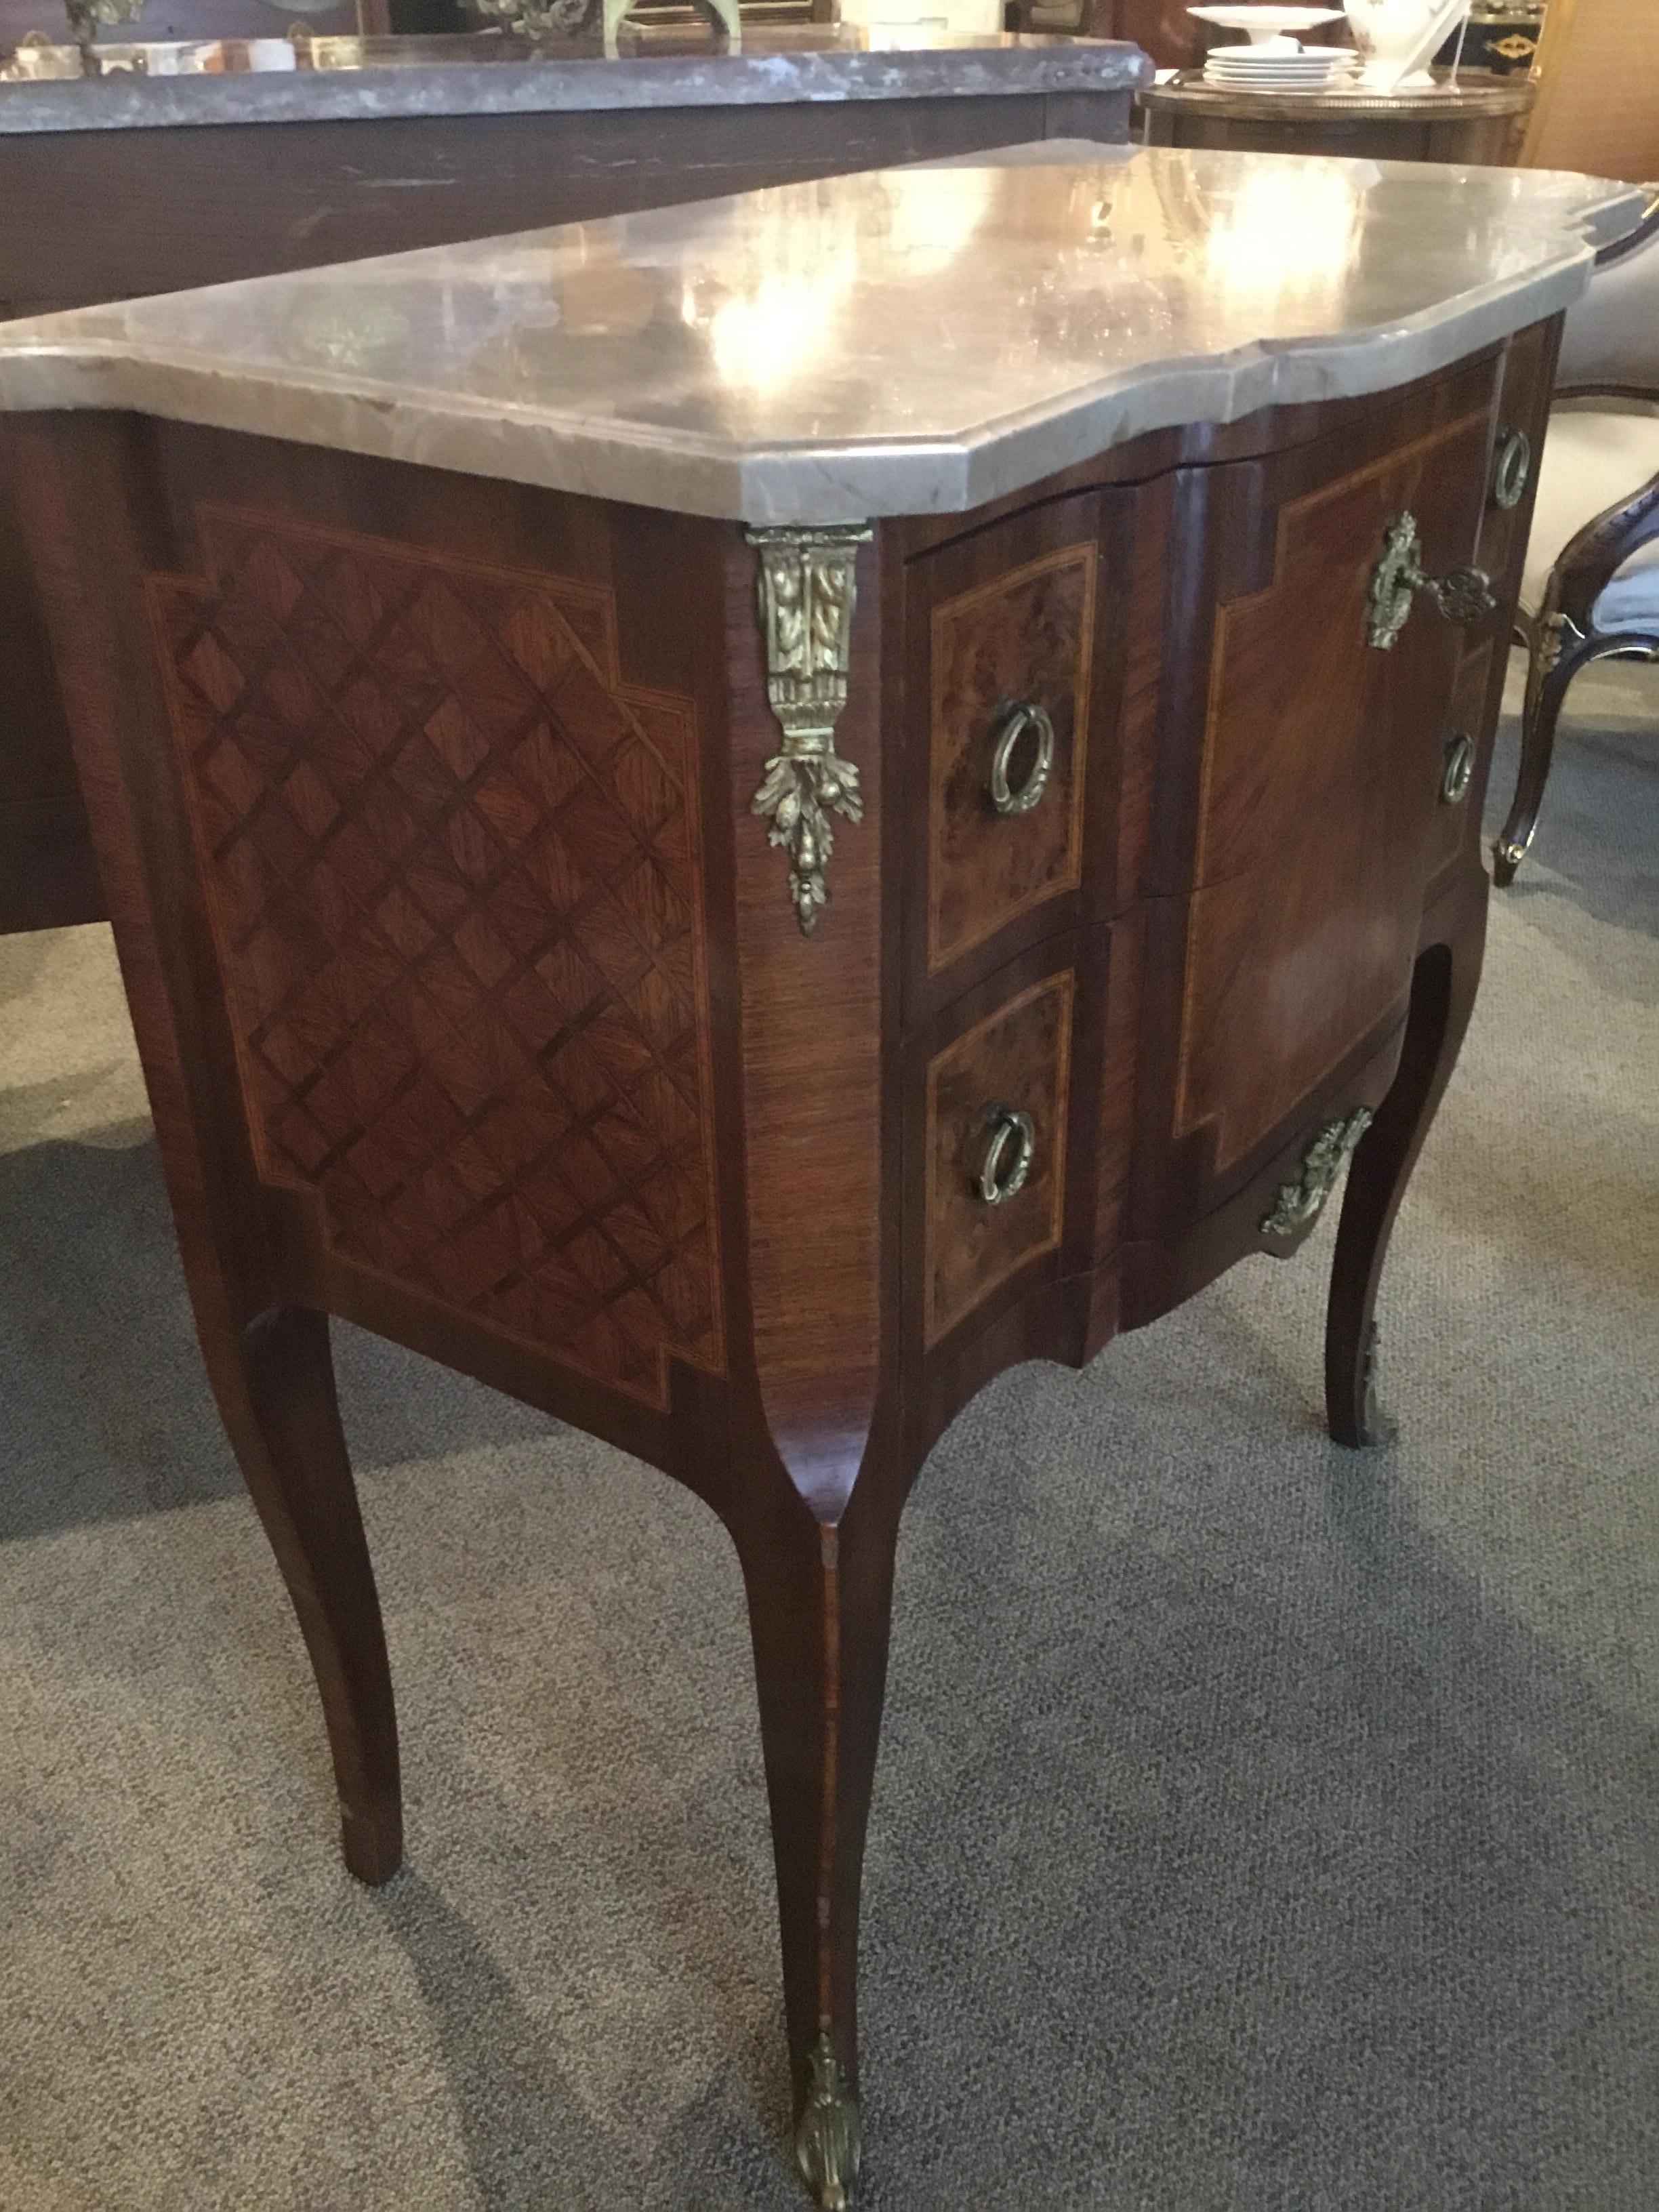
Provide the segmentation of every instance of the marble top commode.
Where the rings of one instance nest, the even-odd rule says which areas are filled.
[[[1361,395],[1424,376],[1570,304],[1585,288],[1594,250],[1638,219],[1640,192],[1580,175],[1153,149],[1050,149],[1030,161],[884,171],[23,322],[0,329],[0,406],[119,409],[752,524],[811,524],[969,509],[1168,424],[1232,421],[1266,405]]]

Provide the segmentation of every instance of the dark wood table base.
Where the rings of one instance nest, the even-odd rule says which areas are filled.
[[[1219,87],[1205,82],[1200,70],[1142,91],[1137,97],[1145,116],[1147,144],[1362,159],[1485,165],[1515,160],[1535,92],[1529,80],[1467,70],[1431,93],[1364,96],[1356,93],[1276,94]]]

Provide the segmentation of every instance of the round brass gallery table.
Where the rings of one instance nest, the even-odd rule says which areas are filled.
[[[1146,143],[1158,145],[1471,164],[1501,163],[1513,159],[1534,93],[1529,79],[1465,71],[1455,87],[1444,81],[1416,94],[1382,95],[1352,91],[1283,94],[1237,91],[1205,83],[1200,72],[1183,72],[1167,83],[1147,88],[1138,96],[1145,115]]]

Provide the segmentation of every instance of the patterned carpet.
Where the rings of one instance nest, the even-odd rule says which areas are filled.
[[[1342,1455],[1318,1426],[1319,1328],[1329,1227],[1296,1263],[1249,1262],[1169,1322],[1112,1346],[1081,1376],[1036,1365],[1006,1376],[956,1423],[915,1492],[902,1545],[894,1668],[866,1887],[868,2211],[1651,2212],[1659,2185],[1659,672],[1604,667],[1580,681],[1535,859],[1494,908],[1486,982],[1468,1050],[1402,1215],[1384,1297],[1385,1386],[1402,1435],[1384,1455]],[[378,1894],[342,1872],[320,1726],[295,1626],[198,1373],[106,933],[3,941],[0,951],[0,2207],[9,2212],[777,2212],[804,2203],[783,2162],[787,2099],[763,1792],[736,1561],[702,1508],[635,1463],[380,1343],[339,1331],[343,1391],[386,1605],[405,1748],[410,1865]]]

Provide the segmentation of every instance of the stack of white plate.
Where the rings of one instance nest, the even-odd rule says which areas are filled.
[[[1231,90],[1317,93],[1344,88],[1354,80],[1356,58],[1350,50],[1322,46],[1300,47],[1293,40],[1286,40],[1213,49],[1206,60],[1205,82]]]

